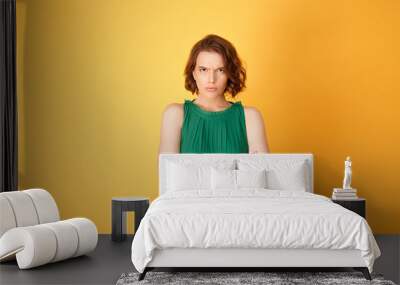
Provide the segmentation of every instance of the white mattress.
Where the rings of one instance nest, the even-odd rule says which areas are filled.
[[[132,261],[137,271],[142,272],[153,258],[156,250],[176,248],[185,249],[221,249],[226,248],[235,249],[320,249],[343,250],[359,250],[362,258],[371,273],[374,261],[380,254],[378,246],[366,221],[360,216],[334,203],[326,197],[306,192],[257,189],[248,189],[237,191],[226,190],[216,192],[192,190],[166,193],[162,195],[153,202],[141,223],[132,243]]]

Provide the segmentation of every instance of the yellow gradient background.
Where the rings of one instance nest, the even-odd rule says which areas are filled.
[[[194,97],[184,89],[183,70],[190,50],[194,43],[211,32],[224,37],[234,44],[248,71],[247,89],[237,98],[246,106],[255,106],[263,113],[271,151],[275,153],[313,153],[315,157],[315,193],[330,196],[333,187],[341,187],[345,156],[350,155],[353,161],[353,185],[367,201],[367,220],[375,233],[400,233],[400,191],[399,187],[400,139],[400,35],[400,1],[331,0],[327,1],[297,0],[253,1],[99,0],[17,0],[17,45],[19,133],[19,169],[20,189],[39,187],[49,190],[57,201],[63,219],[80,216],[92,218],[101,233],[111,233],[111,197],[116,196],[147,196],[152,200],[158,196],[157,157],[162,112],[167,104]]]

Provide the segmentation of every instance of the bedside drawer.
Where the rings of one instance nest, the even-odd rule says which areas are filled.
[[[345,208],[354,212],[358,214],[364,218],[366,218],[366,200],[363,198],[359,198],[355,200],[342,200],[332,199],[333,202],[340,205]]]

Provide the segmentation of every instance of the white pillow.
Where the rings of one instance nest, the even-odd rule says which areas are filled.
[[[278,190],[306,191],[306,183],[304,171],[303,167],[299,167],[294,169],[284,169],[286,170],[278,169],[272,169],[267,171],[267,175],[268,187],[269,189]]]
[[[237,187],[240,188],[267,188],[267,177],[266,173],[267,173],[265,169],[260,169],[262,170],[236,170],[237,178]]]
[[[167,187],[168,191],[182,191],[192,189],[210,189],[210,178],[209,180],[210,172],[210,167],[202,167],[190,165],[186,166],[179,164],[173,163],[169,163],[168,168],[168,172]]]
[[[211,169],[211,188],[212,190],[223,189],[236,189],[236,170],[226,169],[217,169],[213,167]]]
[[[306,191],[307,187],[307,166],[304,160],[250,160],[242,159],[238,161],[238,170],[257,170],[266,169],[267,173],[267,189],[282,190]]]
[[[211,190],[211,168],[212,166],[217,169],[226,169],[226,170],[235,168],[235,161],[198,161],[194,162],[185,160],[187,161],[167,161],[166,168],[167,177],[166,181],[166,185],[167,191],[180,191],[198,189],[207,190]]]
[[[244,170],[228,170],[211,168],[211,190],[225,189],[238,190],[242,188],[267,188],[267,178],[265,169],[259,170],[252,170],[248,171]]]

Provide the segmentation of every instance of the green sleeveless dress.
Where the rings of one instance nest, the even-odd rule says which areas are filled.
[[[210,111],[206,111],[202,109],[190,100],[185,100],[184,105],[184,119],[181,131],[180,153],[249,153],[245,120],[244,110],[241,102],[230,102],[231,106],[224,110],[214,112]]]

